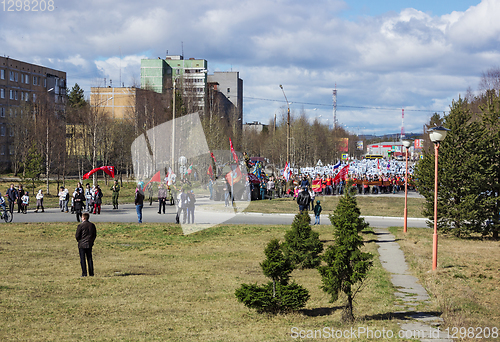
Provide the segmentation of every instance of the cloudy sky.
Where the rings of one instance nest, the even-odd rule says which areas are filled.
[[[483,71],[500,65],[500,1],[496,0],[275,0],[148,0],[140,2],[133,0],[61,0],[47,1],[46,11],[8,10],[12,0],[5,0],[0,5],[0,54],[16,59],[39,64],[67,72],[69,87],[78,83],[88,94],[91,86],[109,85],[111,79],[115,87],[122,83],[126,86],[140,83],[140,59],[180,55],[208,60],[209,71],[239,71],[244,83],[244,122],[267,122],[286,108],[284,97],[279,85],[283,85],[293,113],[304,111],[311,120],[318,118],[324,123],[333,124],[332,89],[337,88],[337,121],[356,134],[374,134],[395,133],[401,131],[401,109],[405,108],[405,131],[418,133],[434,112],[447,112],[452,100],[464,95],[469,87],[476,91]]]

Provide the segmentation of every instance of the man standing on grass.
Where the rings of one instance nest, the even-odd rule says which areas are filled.
[[[82,223],[79,224],[76,231],[75,237],[78,242],[78,246],[79,250],[80,260],[82,271],[82,277],[87,277],[87,270],[86,263],[88,263],[88,276],[94,276],[94,270],[92,256],[92,249],[94,242],[96,238],[96,228],[94,224],[89,221],[89,213],[83,213],[81,219],[82,217]]]

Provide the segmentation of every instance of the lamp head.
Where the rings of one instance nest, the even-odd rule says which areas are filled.
[[[442,142],[445,138],[449,129],[446,128],[442,126],[438,126],[429,130],[429,136],[431,141],[436,144]]]
[[[408,139],[404,139],[403,141],[402,139],[402,143],[404,147],[408,149],[412,144],[412,140]]]

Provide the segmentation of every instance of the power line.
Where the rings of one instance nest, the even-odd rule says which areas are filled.
[[[379,107],[361,106],[339,105],[337,103],[337,107],[357,109],[366,109],[379,110],[400,111],[402,108],[390,107]],[[290,103],[317,106],[332,107],[332,104],[313,103],[305,102],[300,102],[294,101]],[[405,109],[405,111],[420,112],[431,112],[435,113],[444,112],[439,110],[423,109]],[[283,102],[282,100],[270,99],[251,97],[244,97],[244,99],[249,99],[262,101],[275,102]]]

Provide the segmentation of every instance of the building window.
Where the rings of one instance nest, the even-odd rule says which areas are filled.
[[[0,108],[0,117],[5,117],[5,108],[1,107]]]
[[[47,86],[47,82],[45,81],[47,81],[45,77],[44,79],[44,85],[45,89]]]
[[[6,130],[4,125],[1,125],[0,128],[0,136],[5,136],[5,132]]]
[[[35,76],[33,76],[33,85],[37,85],[37,77]]]
[[[12,90],[9,91],[9,96],[12,101],[14,98],[14,91]]]
[[[24,92],[21,92],[21,101],[24,100]]]
[[[1,155],[5,155],[6,146],[4,145],[3,144],[0,152]]]
[[[9,145],[9,154],[12,155],[14,154],[13,151],[14,153],[14,149],[12,145]]]
[[[28,84],[29,84],[29,75],[25,75],[25,83]]]
[[[33,93],[33,102],[36,102],[36,95],[37,94]]]
[[[14,94],[15,100],[18,100],[18,91],[16,90],[15,89]]]
[[[25,94],[25,100],[26,102],[29,101],[29,94],[27,91]]]
[[[14,72],[12,71],[10,71],[10,76],[9,77],[10,81],[14,81]]]
[[[0,89],[0,98],[3,98],[1,99],[5,98],[5,89],[1,88],[3,89]]]
[[[0,69],[0,79],[5,79],[5,70],[4,69]]]

